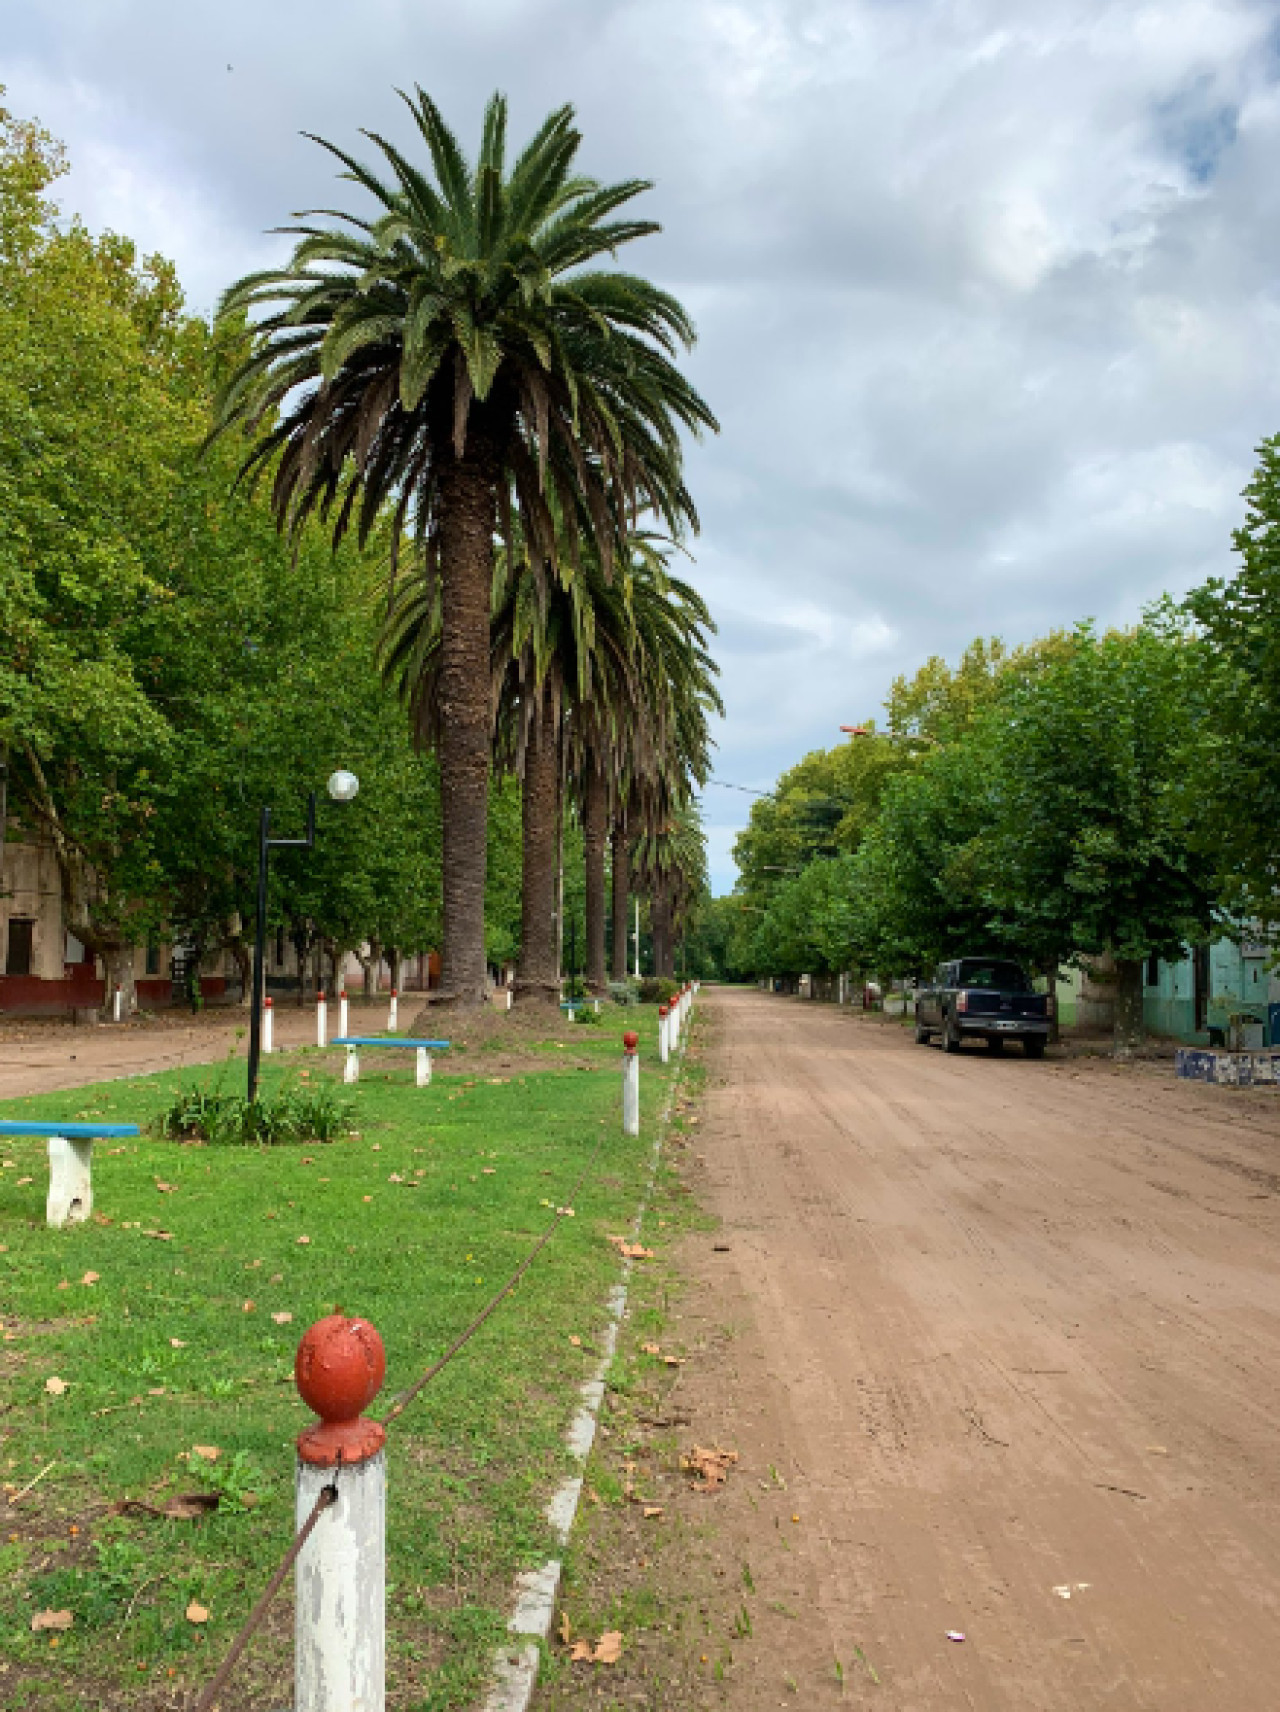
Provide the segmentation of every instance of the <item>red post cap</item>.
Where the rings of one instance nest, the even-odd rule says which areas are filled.
[[[362,1417],[362,1411],[380,1391],[386,1374],[386,1355],[379,1333],[366,1321],[335,1313],[315,1322],[302,1337],[295,1360],[295,1381],[300,1395],[321,1419],[299,1435],[296,1446],[301,1460],[314,1466],[348,1465],[363,1462],[383,1448],[386,1433],[380,1423]]]
[[[273,999],[269,996],[267,996],[264,1001],[265,1006],[268,1008],[273,1008]]]
[[[324,990],[322,989],[317,992],[317,1003],[322,1004],[326,1002],[326,996]]]
[[[339,995],[340,999],[347,999],[347,993],[345,988],[340,990]]]
[[[625,1031],[623,1038],[624,1048],[628,1054],[635,1054],[639,1041],[639,1035],[634,1031]]]
[[[660,1004],[658,1008],[658,1013],[660,1018],[665,1018],[668,1014],[668,1006],[664,1004]]]

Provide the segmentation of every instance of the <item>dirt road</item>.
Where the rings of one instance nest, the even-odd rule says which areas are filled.
[[[724,1684],[724,1705],[870,1704],[901,1710],[1271,1712],[1280,1704],[1280,1091],[1201,1088],[1175,1083],[1167,1066],[1147,1070],[918,1049],[906,1034],[812,1005],[752,993],[703,991],[713,1024],[701,1189],[723,1224],[708,1270],[719,1311],[738,1319],[730,1365],[749,1512],[727,1494],[724,1523],[754,1555],[752,1666]],[[760,1567],[762,1536],[782,1547]]]

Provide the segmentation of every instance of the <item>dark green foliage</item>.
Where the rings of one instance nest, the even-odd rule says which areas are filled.
[[[642,979],[639,984],[639,1001],[643,1004],[650,1004],[654,1005],[669,1004],[679,991],[679,983],[666,977],[649,976]]]

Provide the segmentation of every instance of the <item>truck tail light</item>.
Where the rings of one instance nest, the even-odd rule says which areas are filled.
[[[963,1013],[968,1011],[968,992],[962,989],[957,995],[956,1002],[956,1012]]]

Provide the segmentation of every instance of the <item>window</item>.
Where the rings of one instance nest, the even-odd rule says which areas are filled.
[[[954,984],[958,987],[1013,992],[1022,992],[1030,990],[1030,984],[1022,969],[1010,960],[966,960],[959,966],[958,977]]]
[[[1153,954],[1147,959],[1146,982],[1147,987],[1156,987],[1159,983],[1159,974],[1160,960],[1158,956]]]
[[[32,972],[34,929],[35,923],[33,919],[11,918],[8,924],[6,964],[6,974],[13,976],[29,976]]]
[[[157,976],[160,971],[160,949],[158,945],[150,943],[146,946],[145,969],[145,974],[149,977]]]

